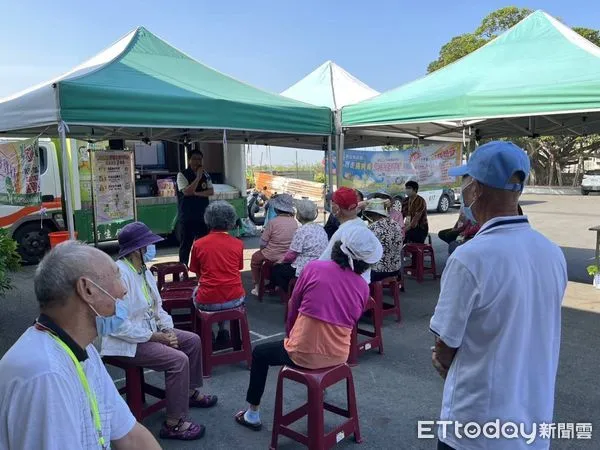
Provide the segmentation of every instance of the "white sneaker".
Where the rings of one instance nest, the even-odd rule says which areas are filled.
[[[258,294],[258,290],[259,289],[256,288],[252,289],[251,294],[258,297],[259,293]]]

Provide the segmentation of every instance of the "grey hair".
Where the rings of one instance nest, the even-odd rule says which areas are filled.
[[[42,260],[35,271],[34,282],[35,295],[41,309],[57,305],[60,306],[65,304],[67,299],[75,294],[77,281],[82,277],[91,277],[97,274],[97,253],[104,253],[79,241],[67,241],[53,248]]]
[[[210,203],[205,212],[204,219],[207,226],[210,230],[214,230],[227,231],[233,229],[237,220],[237,215],[235,210],[231,204],[225,201],[219,200]]]
[[[313,202],[307,199],[303,199],[296,202],[296,207],[298,219],[302,221],[312,221],[316,219],[318,215],[318,210],[317,205]]]

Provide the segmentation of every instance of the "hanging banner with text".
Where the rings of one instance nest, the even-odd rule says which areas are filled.
[[[40,174],[40,159],[39,148],[37,139],[30,139],[0,144],[0,204],[19,206],[35,205],[39,205],[41,201]]]
[[[134,220],[134,192],[133,153],[128,151],[91,151],[93,181],[93,198],[96,226],[118,222]]]
[[[342,169],[342,185],[360,190],[369,193],[380,191],[385,191],[391,194],[403,191],[405,183],[410,180],[418,181],[419,185],[428,189],[438,189],[460,185],[460,181],[448,175],[448,169],[461,164],[462,152],[461,143],[442,143],[401,150],[383,151],[366,151],[344,150],[344,165]]]

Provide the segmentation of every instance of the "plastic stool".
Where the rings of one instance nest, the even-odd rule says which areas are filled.
[[[369,311],[371,312],[371,316],[373,331],[364,329],[359,327],[358,322],[355,326],[352,332],[351,339],[350,351],[348,360],[348,364],[353,365],[357,364],[358,358],[361,354],[371,349],[376,348],[378,349],[379,354],[383,354],[383,340],[381,328],[382,319],[381,316],[381,310],[373,298],[370,298],[367,303],[364,310],[365,313]],[[359,342],[358,335],[367,336],[368,339]]]
[[[165,263],[158,263],[153,265],[149,269],[153,275],[157,278],[157,285],[159,292],[163,290],[164,287],[170,285],[168,284],[189,280],[188,269],[184,264],[177,262],[167,262]],[[166,282],[166,278],[171,274],[173,282]]]
[[[202,339],[203,376],[206,378],[210,377],[212,373],[212,367],[217,365],[230,364],[242,361],[246,361],[249,369],[251,367],[252,357],[252,348],[246,310],[244,306],[215,312],[196,310],[196,331]],[[228,347],[232,350],[216,354],[213,353],[212,330],[212,324],[229,320],[230,325],[231,341]]]
[[[284,300],[283,296],[287,297],[284,302],[285,306],[284,324],[285,323],[287,323],[288,314],[289,310],[289,299],[290,301],[295,286],[297,281],[297,277],[293,277],[290,281],[288,288],[288,292],[286,293],[282,293],[282,301]]]
[[[352,373],[350,368],[346,363],[334,367],[317,370],[313,370],[284,366],[279,373],[277,385],[273,425],[272,438],[270,449],[278,449],[278,436],[283,435],[306,446],[312,450],[328,449],[334,446],[348,436],[353,434],[356,442],[361,443],[358,414]],[[284,415],[283,410],[283,384],[285,378],[306,385],[308,393],[308,401],[302,406]],[[323,393],[325,389],[346,379],[347,393],[347,409],[340,408],[324,401]],[[324,414],[325,410],[348,419],[329,433],[325,433],[324,424]],[[308,436],[293,430],[288,426],[307,415],[308,429]]]
[[[172,317],[175,328],[191,331],[195,329],[195,309],[193,298],[193,288],[169,288],[161,292],[162,308]],[[175,309],[184,309],[188,312],[174,314],[171,312]]]
[[[400,283],[396,277],[390,277],[379,282],[371,283],[370,288],[371,294],[381,311],[382,320],[389,315],[396,315],[396,322],[400,322],[402,317],[401,313],[400,298]],[[394,300],[394,304],[390,304],[384,301],[383,291],[386,287],[390,289]]]
[[[166,407],[165,391],[161,389],[146,383],[144,377],[144,371],[143,367],[137,366],[126,361],[132,358],[122,357],[104,356],[103,359],[104,364],[120,368],[125,371],[125,386],[119,390],[119,394],[125,394],[127,403],[132,413],[139,423],[145,418],[154,413]],[[144,407],[146,394],[153,396],[159,400],[151,405]]]
[[[258,301],[262,302],[266,290],[265,281],[270,280],[271,276],[271,272],[273,265],[272,261],[266,260],[262,264],[261,268],[258,291]]]
[[[411,254],[411,265],[404,267],[404,273],[408,276],[416,276],[417,282],[421,283],[424,279],[424,275],[429,274],[433,275],[434,281],[437,277],[437,276],[434,252],[431,242],[431,238],[429,235],[429,244],[406,244],[403,250],[405,254]],[[425,266],[425,258],[429,256],[429,266]]]

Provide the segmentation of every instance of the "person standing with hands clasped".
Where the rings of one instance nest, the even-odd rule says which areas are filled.
[[[561,322],[561,305],[567,283],[566,261],[560,248],[531,227],[526,216],[518,215],[518,202],[531,167],[527,154],[513,143],[497,141],[483,145],[474,152],[467,165],[449,170],[450,176],[463,176],[462,188],[463,210],[466,220],[482,224],[479,232],[470,240],[457,248],[449,258],[442,277],[440,296],[429,327],[436,337],[432,355],[433,366],[445,380],[441,416],[441,420],[465,423],[474,422],[482,426],[500,420],[500,426],[509,422],[524,427],[528,434],[536,424],[553,422],[554,393],[559,354]],[[550,440],[538,437],[529,445],[523,436],[489,438],[483,433],[472,439],[450,425],[445,430],[440,426],[438,449],[482,450],[487,449],[517,450],[550,448]]]
[[[178,219],[180,227],[180,238],[179,261],[188,267],[190,252],[193,244],[196,239],[206,236],[208,232],[204,219],[205,211],[209,203],[209,197],[214,195],[214,188],[209,174],[203,170],[203,155],[201,151],[195,149],[189,153],[188,168],[178,174],[177,181],[179,203]]]
[[[117,450],[160,450],[160,446],[150,432],[136,421],[105,368],[93,342],[98,335],[103,336],[118,329],[123,324],[127,311],[122,300],[127,292],[119,277],[119,269],[109,256],[97,249],[75,241],[68,241],[57,246],[48,253],[37,267],[34,278],[34,291],[41,312],[33,327],[28,328],[0,361],[0,448],[14,450],[95,450],[111,448]]]
[[[118,235],[119,245],[119,259],[117,263],[123,283],[127,288],[127,295],[123,298],[128,310],[123,325],[102,339],[101,355],[121,357],[128,363],[165,373],[165,391],[167,403],[167,416],[160,433],[160,438],[167,439],[192,440],[201,438],[205,431],[204,426],[192,422],[188,417],[189,407],[206,408],[214,406],[217,402],[217,397],[200,393],[199,389],[202,385],[202,373],[201,340],[197,334],[174,328],[172,319],[162,307],[162,301],[154,277],[144,264],[148,254],[148,247],[164,239],[154,235],[146,225],[140,222],[134,222],[124,227]]]

